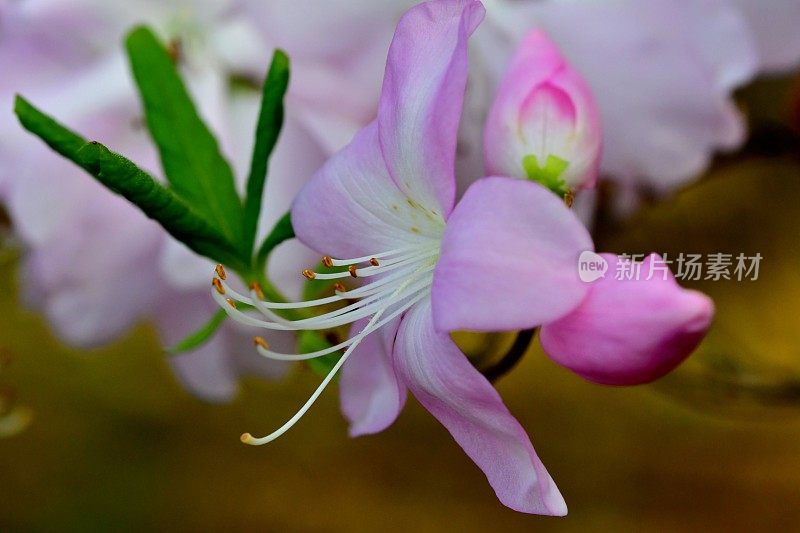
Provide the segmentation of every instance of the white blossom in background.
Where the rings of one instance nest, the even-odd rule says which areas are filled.
[[[153,320],[165,345],[172,344],[206,322],[216,309],[206,292],[213,266],[178,243],[126,201],[110,193],[70,163],[53,154],[22,130],[11,112],[14,93],[20,93],[74,129],[102,141],[158,175],[157,156],[144,128],[138,100],[121,45],[125,34],[135,23],[148,23],[179,49],[181,68],[204,118],[209,122],[241,178],[247,168],[258,106],[258,92],[230,86],[231,77],[257,81],[264,76],[274,45],[256,42],[259,32],[252,24],[252,17],[227,0],[110,3],[91,0],[22,0],[0,3],[0,106],[0,192],[26,250],[21,269],[24,300],[44,313],[62,339],[78,347],[98,346],[120,337],[141,319]],[[202,349],[169,359],[188,388],[212,401],[231,398],[240,372],[273,375],[282,368],[267,363],[240,345],[250,338],[229,325]],[[300,120],[303,97],[290,98],[285,127],[272,159],[261,228],[263,233],[287,210],[296,191],[324,160],[325,151]],[[300,288],[293,261],[276,261],[271,276],[283,287]],[[300,246],[289,242],[275,255],[303,253]],[[290,347],[292,336],[275,339]],[[302,62],[303,53],[286,48]],[[323,73],[324,63],[312,65]]]

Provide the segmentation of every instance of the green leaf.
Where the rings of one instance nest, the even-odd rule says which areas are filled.
[[[55,151],[64,157],[85,168],[77,159],[77,152],[88,142],[83,137],[63,126],[36,108],[20,95],[16,95],[15,100],[14,111],[23,127],[27,130],[40,138]]]
[[[220,309],[213,316],[210,320],[199,329],[187,337],[171,347],[167,348],[166,351],[172,354],[177,354],[190,351],[200,346],[209,340],[224,322],[227,318],[227,314],[224,310]]]
[[[238,271],[246,271],[247,263],[239,259],[234,245],[209,223],[176,195],[130,161],[95,142],[88,143],[84,138],[60,124],[51,117],[40,111],[21,96],[15,98],[15,112],[24,128],[40,138],[58,153],[83,168],[105,186],[114,192],[121,195],[141,209],[146,215],[159,223],[168,232],[197,253],[226,264]]]
[[[289,83],[289,58],[280,50],[276,50],[273,57],[262,91],[261,107],[255,135],[255,141],[247,184],[243,221],[243,246],[246,253],[251,253],[254,247],[262,199],[266,180],[269,157],[277,141],[282,126],[284,115],[283,99]]]
[[[133,74],[139,89],[149,131],[159,150],[164,171],[171,187],[179,197],[221,231],[230,242],[241,243],[242,221],[242,203],[236,191],[233,173],[230,166],[220,152],[217,141],[199,116],[168,52],[148,28],[140,27],[130,32],[126,39],[126,45]]]
[[[263,272],[270,253],[280,244],[295,237],[295,235],[291,220],[291,213],[287,212],[275,225],[270,233],[261,245],[256,256],[254,268],[256,272]]]
[[[203,218],[170,190],[164,187],[126,158],[110,151],[100,143],[92,142],[85,145],[76,153],[79,163],[108,188],[121,195],[136,205],[149,217],[160,223],[169,233],[199,254],[228,265],[239,272],[246,271],[247,264],[239,258],[235,245],[231,243]]]

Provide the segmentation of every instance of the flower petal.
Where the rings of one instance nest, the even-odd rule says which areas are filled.
[[[398,332],[393,358],[395,369],[420,403],[444,425],[469,457],[482,469],[501,502],[512,509],[523,512],[561,516],[567,513],[566,505],[555,484],[536,454],[528,437],[519,423],[510,413],[493,387],[470,363],[447,334],[437,333],[433,328],[430,304],[426,301],[415,306],[404,316]]]
[[[450,331],[460,329],[487,331],[523,329],[559,318],[580,303],[589,288],[579,280],[577,271],[578,259],[582,251],[593,249],[593,243],[586,229],[557,196],[534,182],[502,177],[492,177],[479,180],[468,189],[448,221],[441,248],[441,255],[434,274],[432,296],[435,322],[438,330]]]
[[[401,411],[405,403],[407,390],[397,377],[391,361],[391,356],[399,323],[399,318],[367,336],[352,353],[342,369],[339,383],[341,408],[344,415],[350,422],[349,435],[353,437],[380,432],[392,424]],[[365,327],[369,320],[365,319],[354,324],[351,330],[351,336],[359,333]]]
[[[296,235],[304,244],[319,252],[344,258],[361,256],[408,246],[428,238],[439,238],[444,223],[441,218],[436,219],[400,191],[389,176],[380,151],[376,124],[372,123],[358,133],[351,143],[328,161],[299,193],[292,208],[292,220]]]
[[[653,254],[640,264],[640,279],[624,280],[616,279],[618,258],[610,254],[602,254],[609,266],[606,276],[591,283],[588,295],[579,307],[564,317],[542,327],[540,337],[543,348],[553,360],[591,381],[611,385],[634,385],[655,380],[673,369],[691,353],[703,338],[712,320],[714,309],[712,301],[702,293],[682,289],[669,271],[660,272],[661,258]]]
[[[410,198],[438,216],[446,217],[452,209],[455,196],[455,181],[454,166],[457,134],[467,81],[467,39],[483,18],[485,11],[481,3],[473,0],[445,0],[420,4],[408,11],[399,22],[389,52],[378,114],[380,143],[391,177]]]

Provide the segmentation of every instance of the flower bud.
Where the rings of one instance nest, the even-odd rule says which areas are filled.
[[[536,180],[560,195],[594,186],[597,179],[601,147],[601,129],[598,109],[587,83],[565,60],[553,42],[541,30],[534,30],[524,39],[500,85],[485,126],[484,145],[486,168],[489,175],[501,175]]]
[[[681,288],[658,255],[653,254],[638,266],[639,275],[630,279],[617,279],[619,259],[614,255],[602,254],[602,258],[609,264],[604,276],[592,282],[588,293],[581,304],[567,315],[541,328],[540,341],[545,351],[553,360],[590,381],[610,385],[634,385],[652,381],[671,371],[695,349],[709,328],[714,312],[713,302],[702,293]]]

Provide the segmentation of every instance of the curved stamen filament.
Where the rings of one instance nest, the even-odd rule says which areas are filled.
[[[336,345],[316,351],[299,354],[291,354],[274,352],[258,343],[256,348],[259,354],[270,359],[285,361],[299,361],[308,360],[334,353],[348,346],[357,341],[356,336],[351,338]],[[397,317],[426,296],[425,291],[419,290],[414,294],[406,295],[404,298],[412,297],[413,298],[394,311],[388,316],[379,321],[374,327],[375,331],[380,328]]]
[[[311,318],[298,320],[288,320],[275,314],[257,298],[245,298],[237,293],[241,297],[240,301],[254,306],[270,320],[260,319],[247,314],[231,305],[227,298],[214,289],[211,294],[223,308],[229,316],[245,324],[275,330],[311,330],[330,329],[351,323],[371,315],[376,309],[388,304],[386,294],[392,291],[397,284],[391,284],[384,289],[343,308]],[[402,285],[407,287],[410,283],[419,280],[429,269],[418,269],[404,275]],[[414,291],[430,285],[430,280],[423,279],[413,286]],[[226,291],[226,296],[233,292]]]
[[[363,268],[357,269],[352,264],[350,269],[346,272],[328,273],[321,273],[313,272],[313,279],[318,280],[327,280],[344,278],[349,277],[368,277],[394,270],[410,264],[416,263],[428,256],[433,256],[436,252],[432,250],[427,250],[392,261],[388,261],[377,266],[368,266]]]
[[[371,255],[348,259],[337,259],[326,256],[326,258],[330,259],[330,266],[348,266],[352,264],[356,264],[368,262],[372,259],[381,259],[396,255],[402,255],[418,251],[420,247],[417,245],[411,245],[411,246]]]
[[[291,326],[296,329],[328,329],[349,323],[364,317],[370,315],[375,308],[389,303],[385,293],[391,292],[391,288],[382,293],[377,293],[342,308],[312,318],[296,320],[289,320],[272,313],[268,308],[260,309],[258,300],[254,301],[256,308],[276,323]],[[409,287],[408,292],[416,291],[429,285],[430,280],[423,280]],[[408,283],[418,280],[420,276],[412,273],[407,279]]]
[[[241,436],[242,442],[252,445],[262,445],[271,442],[282,435],[297,423],[316,401],[355,349],[366,336],[375,330],[375,326],[387,307],[383,307],[374,314],[362,331],[357,334],[353,339],[357,339],[352,343],[301,408],[285,423],[279,428],[270,434],[260,438],[254,438],[251,434],[246,433]],[[405,289],[405,283],[390,296],[394,297]]]

